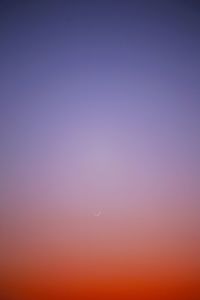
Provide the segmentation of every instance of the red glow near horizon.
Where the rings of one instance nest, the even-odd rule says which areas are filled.
[[[16,5],[4,20],[4,34],[0,39],[2,46],[0,77],[4,79],[0,93],[1,102],[0,117],[1,130],[0,167],[0,297],[26,300],[55,299],[81,300],[88,299],[116,300],[139,299],[191,299],[200,295],[200,230],[199,139],[200,118],[199,91],[197,63],[199,43],[196,38],[196,33],[186,9],[181,13],[174,1],[172,10],[170,4],[144,7],[139,4],[121,5],[112,8],[107,4],[88,5],[84,2],[80,6],[64,4],[35,5],[23,4],[24,10]]]

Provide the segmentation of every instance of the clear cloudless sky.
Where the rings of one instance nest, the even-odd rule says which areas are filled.
[[[200,7],[197,1],[1,1],[0,6],[0,254],[0,294],[15,299],[92,299],[157,299],[183,299],[183,295],[188,299],[200,294],[200,158]]]

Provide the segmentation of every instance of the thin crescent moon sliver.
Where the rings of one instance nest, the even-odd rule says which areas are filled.
[[[101,215],[101,211],[100,211],[96,213],[94,213],[94,216],[99,217]]]

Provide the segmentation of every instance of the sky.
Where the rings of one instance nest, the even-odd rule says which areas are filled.
[[[200,7],[197,1],[13,1],[1,1],[0,8],[0,209],[0,294],[9,299],[99,299],[180,299],[200,295],[200,181],[200,99]]]

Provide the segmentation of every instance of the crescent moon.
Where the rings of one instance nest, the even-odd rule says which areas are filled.
[[[99,217],[101,215],[101,211],[96,212],[98,213],[94,213],[94,215],[95,217]]]

